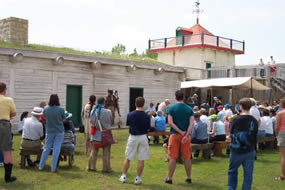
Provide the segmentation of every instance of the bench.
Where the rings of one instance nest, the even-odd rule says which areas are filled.
[[[26,149],[20,148],[20,154],[21,158],[20,163],[21,168],[24,168],[26,165],[27,160],[30,155],[38,155],[36,156],[40,157],[42,153],[42,149]]]
[[[68,163],[69,167],[73,167],[72,166],[74,162],[74,157],[72,149],[62,148],[61,149],[57,165],[59,166],[60,161],[61,162],[60,158],[67,158]]]
[[[258,137],[257,139],[257,143],[269,143],[270,148],[275,148],[276,147],[275,144],[277,143],[276,138],[275,136],[272,136],[268,137]]]
[[[213,142],[214,146],[213,148],[214,154],[214,156],[222,156],[222,149],[224,148],[228,148],[230,145],[230,139],[225,140],[227,141],[215,141]]]
[[[214,145],[213,143],[209,143],[205,144],[191,144],[192,149],[192,153],[193,152],[197,150],[202,150],[202,157],[205,159],[210,159],[211,157],[211,151]]]
[[[170,134],[170,132],[168,131],[155,131],[151,132],[149,132],[148,131],[147,136],[169,136]]]

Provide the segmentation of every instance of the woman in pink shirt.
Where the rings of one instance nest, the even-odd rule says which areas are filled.
[[[280,149],[281,157],[281,174],[280,176],[275,178],[276,180],[280,180],[281,181],[285,180],[285,97],[280,100],[280,105],[282,110],[277,114],[276,119],[276,125],[275,123],[276,129],[275,127],[277,138],[278,136],[278,145]]]

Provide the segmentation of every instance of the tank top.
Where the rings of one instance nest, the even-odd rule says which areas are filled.
[[[214,135],[225,135],[225,127],[223,122],[219,121],[217,121],[216,124],[216,134]]]
[[[280,114],[280,131],[285,131],[285,109],[281,109],[283,110],[277,114]]]

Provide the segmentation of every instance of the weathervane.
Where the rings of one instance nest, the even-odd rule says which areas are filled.
[[[195,3],[195,7],[196,7],[193,11],[193,13],[197,15],[197,24],[199,24],[199,18],[200,14],[202,14],[204,10],[202,9],[200,9],[200,4],[199,0],[197,0]]]

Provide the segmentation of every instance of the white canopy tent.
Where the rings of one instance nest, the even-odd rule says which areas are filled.
[[[210,79],[204,80],[186,81],[181,83],[181,87],[182,89],[189,88],[211,88],[216,87],[233,88],[239,88],[257,90],[268,90],[272,89],[262,84],[254,79],[250,77],[236,77],[234,78],[224,78]]]

